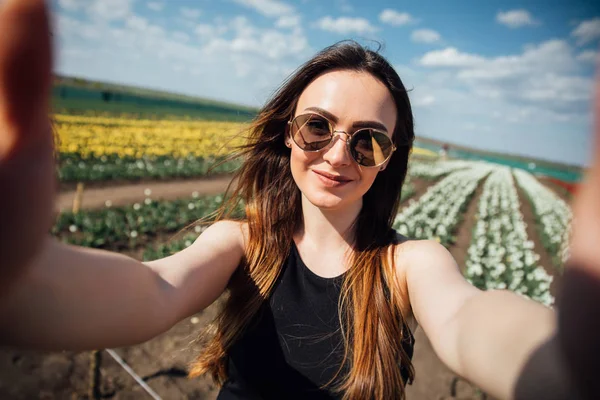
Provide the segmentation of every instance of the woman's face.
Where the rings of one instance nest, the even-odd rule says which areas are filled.
[[[393,97],[385,85],[368,73],[342,70],[329,72],[320,76],[307,86],[298,99],[295,116],[307,113],[316,113],[330,120],[334,130],[347,132],[351,134],[359,128],[370,127],[385,131],[390,138],[395,127],[397,111]],[[362,201],[362,197],[372,185],[381,167],[367,168],[356,163],[347,149],[346,141],[348,136],[336,132],[333,141],[319,152],[305,152],[288,136],[285,141],[291,148],[291,171],[297,185],[305,198],[317,207],[324,209],[339,209]],[[340,183],[327,178],[322,175],[341,176],[344,182]]]

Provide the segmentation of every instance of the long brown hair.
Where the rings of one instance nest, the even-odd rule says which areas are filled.
[[[244,163],[236,174],[237,185],[229,200],[221,209],[217,219],[231,218],[239,200],[244,202],[249,235],[244,259],[232,277],[228,286],[229,295],[221,312],[215,321],[216,332],[192,366],[189,377],[210,373],[218,384],[225,381],[228,350],[267,299],[291,249],[293,235],[300,226],[302,219],[301,195],[290,171],[290,150],[284,143],[287,122],[293,114],[296,101],[302,92],[315,78],[330,70],[349,70],[369,73],[386,85],[393,97],[397,108],[397,118],[393,139],[397,147],[385,170],[379,172],[372,186],[363,197],[363,206],[352,227],[355,237],[349,269],[345,275],[339,305],[340,322],[345,344],[344,365],[348,366],[347,373],[334,389],[344,393],[344,399],[388,399],[404,395],[404,384],[400,367],[407,369],[410,382],[414,377],[414,368],[402,345],[408,338],[405,316],[410,310],[406,294],[397,280],[393,257],[397,236],[391,227],[398,210],[402,186],[406,176],[408,161],[414,138],[412,111],[406,89],[394,69],[381,55],[356,43],[347,41],[325,48],[291,75],[262,109],[248,129],[248,142],[235,157],[244,157]]]

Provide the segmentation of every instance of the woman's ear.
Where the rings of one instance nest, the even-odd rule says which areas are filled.
[[[284,143],[286,147],[291,148],[290,126],[289,124],[289,123],[285,125],[284,138]]]

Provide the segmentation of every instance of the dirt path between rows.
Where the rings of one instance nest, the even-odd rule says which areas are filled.
[[[440,180],[427,180],[419,178],[411,178],[411,182],[414,188],[415,192],[410,198],[404,201],[404,205],[407,205],[411,199],[415,201],[419,200],[421,196],[425,194],[428,188],[432,186]]]
[[[414,384],[407,387],[407,399],[438,399],[442,400],[467,399],[482,399],[481,395],[476,387],[459,377],[446,367],[444,363],[437,357],[430,342],[420,327],[415,334],[415,355],[413,362],[417,375]],[[463,271],[471,238],[471,233],[475,223],[475,216],[477,212],[477,207],[483,188],[483,180],[482,180],[468,204],[462,220],[455,234],[456,242],[447,248]]]
[[[105,207],[106,202],[110,201],[113,206],[121,206],[139,201],[143,201],[148,196],[144,193],[149,189],[150,197],[155,200],[173,200],[184,197],[191,197],[193,192],[197,192],[201,195],[205,195],[216,194],[224,192],[232,179],[232,175],[223,175],[212,178],[207,178],[191,180],[184,180],[169,182],[143,182],[125,185],[123,184],[115,186],[84,188],[83,193],[81,207],[83,209],[95,209]],[[66,190],[57,194],[55,210],[60,211],[71,210],[76,192],[75,190]]]

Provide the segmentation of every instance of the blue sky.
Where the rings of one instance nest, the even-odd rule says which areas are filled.
[[[154,88],[260,107],[292,71],[322,48],[343,39],[355,39],[364,44],[376,46],[373,41],[384,43],[383,55],[393,64],[410,92],[417,135],[489,150],[525,155],[584,166],[590,162],[592,82],[600,41],[600,6],[594,1],[421,1],[417,2],[337,0],[51,0],[56,33],[56,71],[62,74]]]

